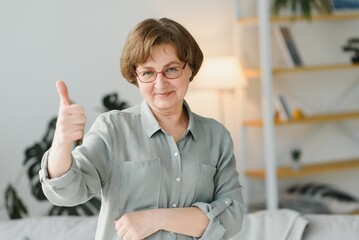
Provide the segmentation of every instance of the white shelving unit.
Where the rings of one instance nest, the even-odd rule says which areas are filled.
[[[289,167],[278,167],[276,156],[275,129],[283,125],[308,124],[318,124],[351,120],[359,120],[359,112],[347,112],[335,114],[322,114],[305,117],[301,119],[297,119],[287,122],[275,121],[273,114],[274,110],[273,101],[273,84],[274,78],[284,74],[292,74],[313,73],[333,71],[359,71],[359,65],[351,64],[325,64],[321,65],[287,68],[273,68],[271,46],[271,26],[274,24],[289,23],[290,24],[294,21],[308,21],[303,18],[279,17],[270,17],[269,7],[270,1],[264,0],[257,0],[257,8],[258,17],[251,17],[238,20],[238,25],[246,27],[253,26],[258,28],[259,48],[259,68],[250,68],[244,69],[246,75],[248,79],[255,78],[259,78],[261,83],[261,119],[257,120],[243,121],[241,128],[241,148],[242,162],[248,158],[248,128],[258,127],[262,128],[263,140],[263,158],[264,168],[260,169],[247,169],[245,173],[247,177],[265,180],[265,184],[266,194],[265,194],[267,209],[273,210],[279,208],[279,199],[278,180],[287,178],[300,177],[311,175],[359,168],[359,158],[338,160],[339,161],[324,162],[320,164],[307,164],[299,171],[294,171]],[[350,21],[359,19],[359,12],[355,13],[348,13],[329,15],[314,15],[311,21]]]
[[[259,18],[260,54],[261,75],[262,83],[262,87],[261,91],[262,95],[263,132],[264,142],[264,159],[266,171],[265,180],[266,178],[266,187],[267,209],[272,210],[278,208],[278,187],[276,175],[276,165],[274,149],[275,149],[274,133],[273,106],[272,101],[268,101],[268,99],[272,99],[272,74],[271,49],[270,28],[269,2],[271,1],[263,0],[259,0],[258,8]]]

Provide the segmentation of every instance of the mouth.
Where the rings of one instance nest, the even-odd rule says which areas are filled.
[[[156,96],[162,98],[168,97],[172,92],[171,90],[171,92],[157,93],[153,94]]]

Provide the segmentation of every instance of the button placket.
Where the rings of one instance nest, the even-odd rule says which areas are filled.
[[[180,198],[181,182],[181,157],[180,152],[176,143],[172,138],[169,142],[171,154],[171,160],[173,164],[173,167],[172,178],[174,182],[173,185],[172,193],[170,198],[168,204],[170,208],[175,208],[179,207]],[[175,237],[174,233],[170,232],[171,236]]]

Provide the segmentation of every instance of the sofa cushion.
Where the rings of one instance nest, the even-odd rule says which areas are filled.
[[[51,216],[49,217],[25,218],[16,220],[12,220],[0,222],[0,239],[23,240],[49,240],[47,239],[58,240],[70,239],[73,240],[84,240],[95,239],[95,235],[97,222],[97,217],[83,217],[61,216]]]

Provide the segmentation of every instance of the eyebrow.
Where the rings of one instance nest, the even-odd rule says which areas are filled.
[[[181,63],[182,62],[176,61],[172,61],[168,63],[163,66],[163,68],[169,67],[170,66],[174,64],[179,65],[180,67]],[[144,70],[154,69],[154,67],[148,66],[141,66],[140,68]]]

